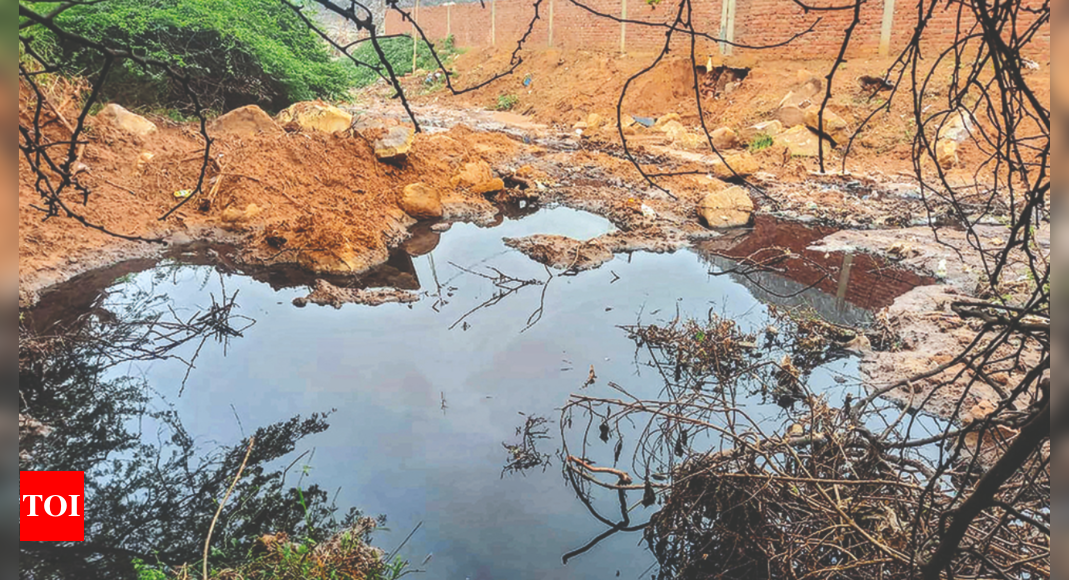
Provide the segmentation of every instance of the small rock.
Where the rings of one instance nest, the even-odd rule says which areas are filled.
[[[817,135],[804,126],[796,126],[774,137],[774,144],[778,146],[785,146],[791,156],[802,157],[813,157],[818,156],[818,150],[819,144]],[[825,153],[830,152],[833,148],[833,144],[825,138]]]
[[[220,219],[224,222],[230,224],[235,224],[248,221],[261,213],[262,209],[254,203],[249,203],[244,210],[233,207],[226,208],[221,214]]]
[[[417,219],[438,219],[444,214],[438,191],[422,183],[418,182],[406,186],[403,191],[401,202],[401,208],[409,215]]]
[[[968,139],[975,125],[972,116],[968,111],[958,110],[934,119],[930,122],[938,128],[936,140],[950,140],[957,143],[961,143]]]
[[[759,165],[756,159],[748,152],[743,152],[724,156],[724,160],[716,159],[711,165],[711,173],[715,176],[721,179],[729,179],[739,176],[746,176],[751,175],[759,170]]]
[[[127,133],[142,137],[156,133],[158,130],[155,124],[143,117],[132,112],[116,104],[112,103],[107,105],[98,113],[98,117],[107,120],[116,128]]]
[[[710,135],[714,147],[718,150],[734,149],[738,147],[739,143],[738,136],[735,131],[727,127],[721,127],[712,131]]]
[[[406,254],[413,257],[420,256],[428,254],[436,248],[440,240],[440,233],[429,229],[418,229],[401,245]]]
[[[606,120],[600,115],[596,113],[592,113],[588,115],[586,120],[586,124],[589,129],[597,129],[601,127],[606,124]]]
[[[957,156],[958,143],[951,139],[942,139],[937,142],[935,147],[936,155],[936,159],[939,166],[945,170],[950,169],[958,164],[958,154]]]
[[[793,127],[804,124],[805,120],[805,112],[801,107],[794,105],[786,105],[778,109],[775,114],[776,120],[780,121],[784,127]]]
[[[490,166],[486,161],[480,161],[465,163],[461,169],[451,178],[451,185],[455,188],[459,188],[472,190],[477,186],[495,179]]]
[[[844,144],[850,139],[850,133],[848,125],[846,121],[835,113],[825,108],[823,115],[823,134],[830,138],[837,144]],[[813,105],[806,110],[804,119],[805,123],[812,131],[820,133],[819,127],[820,127],[819,119],[820,109],[818,105]]]
[[[504,181],[500,178],[492,178],[492,179],[482,182],[472,187],[471,190],[473,193],[485,195],[486,194],[498,192],[505,189]]]
[[[699,215],[707,226],[711,228],[740,227],[748,225],[752,220],[754,209],[754,204],[745,188],[735,185],[722,190],[708,193],[699,204],[698,211]]]
[[[224,134],[238,136],[247,136],[264,133],[269,134],[283,134],[282,129],[266,112],[256,105],[248,105],[231,111],[215,119],[209,126],[209,132],[217,134]]]
[[[403,126],[397,126],[390,129],[387,134],[374,142],[373,146],[376,157],[381,161],[388,162],[400,162],[405,160],[414,140],[414,132],[410,128]]]
[[[520,238],[507,238],[503,240],[506,246],[516,249],[533,260],[553,268],[577,271],[583,271],[596,268],[609,261],[614,257],[612,252],[598,240],[588,240],[584,242],[564,236],[539,234]]]
[[[654,128],[660,128],[666,124],[673,121],[680,122],[682,118],[676,113],[670,113],[658,118],[653,125]],[[643,122],[638,118],[634,119],[639,123]]]
[[[783,132],[784,126],[779,120],[772,120],[759,123],[746,128],[740,131],[739,138],[742,143],[751,143],[760,135],[766,135],[773,137]]]
[[[294,123],[301,129],[308,131],[317,131],[329,133],[348,130],[352,122],[352,115],[335,107],[321,101],[298,102],[279,113],[278,122],[284,125]]]

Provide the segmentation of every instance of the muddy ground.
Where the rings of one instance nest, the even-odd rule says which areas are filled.
[[[835,233],[810,245],[813,252],[848,250],[875,255],[937,282],[902,296],[880,316],[901,339],[891,352],[865,352],[864,377],[876,387],[949,361],[972,336],[973,328],[948,312],[952,297],[976,295],[983,265],[979,255],[949,226],[938,228],[940,240],[925,223],[947,208],[923,203],[913,175],[907,119],[896,107],[873,122],[854,146],[846,172],[841,171],[844,146],[829,150],[830,173],[818,174],[816,161],[777,142],[761,150],[731,141],[715,153],[698,140],[687,61],[674,59],[641,82],[625,103],[624,126],[616,124],[617,87],[640,62],[584,53],[544,51],[529,57],[528,69],[496,85],[454,98],[415,77],[407,80],[421,128],[404,160],[380,161],[373,144],[384,128],[412,125],[396,102],[385,99],[381,86],[365,90],[348,109],[358,115],[352,130],[329,133],[290,126],[249,132],[214,131],[205,191],[167,219],[159,220],[195,182],[200,172],[203,145],[194,126],[152,117],[160,130],[144,137],[127,133],[101,118],[90,118],[87,147],[78,162],[78,180],[93,192],[85,206],[72,196],[69,203],[91,221],[120,234],[150,238],[162,243],[125,242],[60,216],[43,222],[28,162],[19,157],[20,307],[31,306],[48,287],[82,273],[127,259],[159,255],[169,245],[198,241],[224,242],[235,247],[235,267],[291,266],[322,275],[306,303],[411,301],[411,294],[355,291],[339,287],[336,278],[359,274],[388,260],[390,248],[419,242],[409,232],[418,223],[405,189],[417,183],[441,205],[433,211],[436,232],[459,220],[488,226],[502,219],[500,203],[557,203],[607,217],[618,230],[588,241],[536,236],[507,243],[552,268],[579,270],[598,267],[615,254],[637,251],[669,252],[693,246],[735,248],[740,230],[711,228],[700,210],[708,195],[745,184],[754,214],[828,226]],[[812,80],[829,63],[749,63],[747,77],[726,92],[714,90],[704,96],[712,129],[725,127],[741,135],[752,125],[772,120],[780,103]],[[455,63],[461,85],[486,76],[504,55],[473,50]],[[849,123],[857,123],[870,104],[847,77],[831,108]],[[948,178],[965,183],[973,176],[969,165],[982,155],[964,143]],[[649,183],[625,155],[619,140],[621,132],[646,172],[680,172]],[[74,115],[74,98],[55,87],[56,117]],[[499,94],[518,93],[520,104],[512,111],[487,111]],[[629,116],[666,119],[671,113],[678,129],[668,131],[634,122]],[[885,62],[852,62],[849,77],[881,71]],[[1005,236],[1003,227],[994,219],[982,234],[994,246]],[[905,405],[919,398],[923,385],[897,395]],[[19,118],[29,118],[29,96],[22,92]],[[1009,368],[995,380],[1011,383],[1020,372]],[[1049,258],[1049,224],[1043,224],[1043,253]],[[61,139],[62,122],[47,128]],[[944,414],[948,411],[937,403],[930,410]]]

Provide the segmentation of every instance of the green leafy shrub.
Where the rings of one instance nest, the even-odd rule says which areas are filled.
[[[74,33],[115,46],[131,47],[138,54],[172,64],[192,77],[194,89],[206,107],[221,110],[254,103],[274,111],[298,100],[342,97],[355,81],[354,66],[332,58],[326,45],[314,35],[289,7],[275,0],[109,0],[70,8],[57,19],[60,26]],[[154,105],[192,107],[182,88],[160,71],[146,71],[132,62],[123,62],[110,74],[104,97],[133,106]],[[60,45],[66,51],[62,60],[75,72],[94,72],[100,67],[99,55]]]
[[[499,111],[506,111],[511,110],[518,104],[519,100],[517,96],[510,94],[503,94],[498,96],[495,106],[495,109]]]
[[[380,40],[379,44],[389,64],[398,76],[403,76],[411,73],[413,64],[413,48],[414,38],[410,36],[401,36]],[[426,71],[435,70],[439,68],[427,43],[420,39],[416,53],[416,69]],[[353,53],[354,58],[362,62],[381,67],[384,74],[386,68],[382,66],[380,57],[371,43],[364,41]],[[441,41],[435,43],[435,50],[443,63],[448,67],[452,59],[458,52],[455,46],[454,37],[450,35]],[[382,77],[367,67],[359,67],[354,71],[355,86],[360,87],[371,85]]]
[[[772,146],[774,141],[773,137],[765,133],[761,133],[755,136],[755,137],[749,145],[749,150],[752,152],[757,152],[768,148]]]

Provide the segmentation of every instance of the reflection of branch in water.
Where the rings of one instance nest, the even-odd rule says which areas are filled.
[[[516,428],[516,435],[520,438],[520,442],[516,444],[502,443],[509,456],[501,475],[503,478],[506,473],[518,473],[522,474],[528,469],[539,467],[544,471],[550,464],[550,455],[538,452],[537,441],[549,439],[548,430],[545,426],[549,422],[545,417],[519,414],[526,417],[524,425]]]
[[[537,285],[545,285],[549,282],[533,279],[524,280],[510,276],[491,266],[486,267],[496,273],[496,276],[480,273],[449,262],[453,266],[464,272],[490,280],[499,290],[492,297],[476,307],[470,310],[449,327],[450,331],[471,315],[482,309],[495,306],[505,298],[528,286]],[[529,318],[528,327],[534,324]],[[536,312],[540,318],[540,307]]]

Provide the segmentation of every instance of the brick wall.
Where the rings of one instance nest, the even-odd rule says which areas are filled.
[[[844,31],[852,17],[852,11],[814,11],[807,15],[793,0],[736,0],[734,35],[738,44],[760,46],[781,43],[820,19],[819,23],[811,33],[784,47],[760,52],[764,56],[797,59],[831,59],[838,53]],[[578,0],[587,10],[570,0],[541,0],[538,19],[528,42],[529,47],[544,47],[550,44],[550,13],[552,9],[552,45],[557,48],[619,52],[621,43],[621,24],[592,13],[622,16],[625,2],[628,19],[659,24],[673,22],[679,3],[665,0],[653,8],[643,0]],[[480,47],[495,44],[503,48],[512,47],[526,30],[533,13],[533,0],[486,0],[485,9],[478,2],[419,8],[418,22],[431,39],[440,39],[452,32],[459,46]],[[847,57],[878,55],[884,9],[884,0],[868,0],[861,9],[861,21],[854,34]],[[916,23],[917,1],[895,0],[889,50],[894,54],[908,42]],[[633,54],[657,53],[663,45],[666,29],[629,23],[624,32],[627,52]],[[690,17],[698,29],[719,37],[724,0],[694,0]],[[936,45],[947,46],[953,41],[959,14],[957,8],[939,7],[924,37]],[[1050,61],[1050,27],[1047,23],[1035,37],[1028,57],[1042,61]],[[412,29],[397,12],[390,11],[386,19],[386,33],[407,33]],[[671,49],[684,53],[690,49],[690,39],[677,34]],[[698,55],[718,52],[712,42],[698,41]],[[845,0],[808,0],[811,6],[842,5]],[[733,53],[741,56],[755,51],[737,47]],[[1023,0],[1028,5],[1039,5],[1042,0]],[[963,29],[969,25],[969,17],[962,14]],[[1022,31],[1030,22],[1018,23]]]

